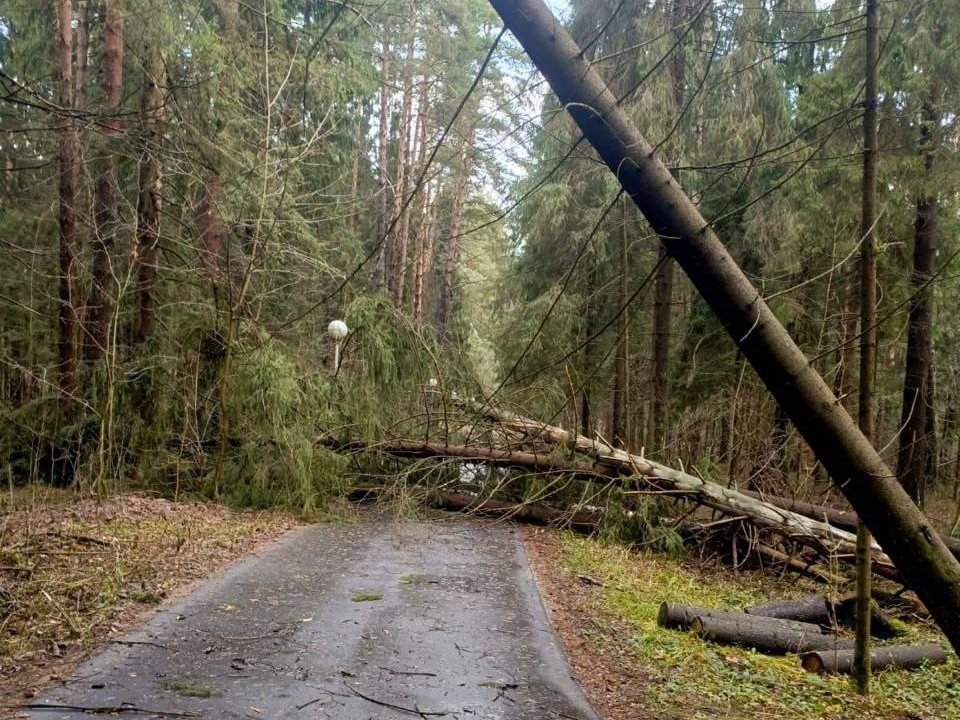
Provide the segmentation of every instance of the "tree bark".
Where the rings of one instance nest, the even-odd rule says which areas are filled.
[[[927,644],[928,645],[876,647],[870,651],[869,664],[875,670],[890,668],[909,669],[923,666],[944,664],[947,659],[946,653],[939,645]],[[826,649],[803,654],[801,661],[803,668],[809,672],[824,673],[854,673],[854,654],[852,650],[846,649],[832,650]]]
[[[936,252],[938,200],[936,191],[931,187],[934,158],[932,139],[937,118],[932,102],[924,105],[922,134],[924,150],[924,169],[921,189],[916,202],[915,227],[911,288],[914,294],[910,305],[899,442],[897,457],[897,475],[904,488],[916,502],[922,504],[926,486],[926,475],[929,465],[928,408],[931,355],[932,291],[929,282],[935,270]]]
[[[839,639],[835,635],[790,628],[791,621],[783,621],[784,627],[763,623],[757,623],[755,618],[744,614],[742,619],[732,619],[706,616],[696,618],[691,625],[693,632],[703,639],[718,643],[753,648],[763,653],[776,655],[807,652],[817,650],[845,649],[851,646],[851,641]]]
[[[490,0],[584,133],[662,239],[669,253],[676,259],[817,455],[836,483],[897,564],[899,572],[920,597],[956,649],[960,647],[960,566],[868,441],[730,255],[711,228],[629,120],[599,76],[541,0]]]
[[[381,244],[378,259],[380,281],[386,286],[388,269],[386,262],[388,243],[386,236],[389,220],[388,213],[390,205],[388,196],[389,174],[390,105],[389,100],[390,85],[389,80],[391,54],[389,32],[384,28],[384,38],[382,42],[381,81],[378,129],[378,200],[377,239]]]
[[[402,301],[404,286],[403,279],[406,254],[406,236],[402,234],[403,222],[400,216],[407,191],[407,171],[410,127],[412,112],[413,90],[413,65],[415,41],[415,21],[414,8],[410,6],[407,30],[408,35],[404,69],[401,113],[398,130],[396,161],[397,165],[394,192],[392,218],[396,219],[390,241],[388,284],[388,290],[394,306],[400,309]]]
[[[76,230],[77,133],[73,115],[74,105],[72,55],[73,34],[72,0],[60,0],[58,4],[58,101],[63,113],[59,144],[59,222],[58,357],[58,381],[62,410],[68,415],[73,413],[75,406],[77,355],[79,291],[79,247]]]
[[[209,172],[204,182],[203,195],[197,209],[197,228],[201,243],[199,249],[204,270],[215,286],[219,278],[221,254],[225,232],[220,216],[219,205],[222,198],[222,182],[220,176],[215,172]]]
[[[875,392],[877,352],[876,308],[877,280],[875,223],[876,219],[876,172],[878,145],[877,110],[877,64],[879,59],[878,12],[878,0],[867,0],[865,48],[865,110],[863,122],[864,143],[862,180],[860,322],[862,333],[860,344],[860,366],[858,402],[858,424],[865,438],[872,443],[875,438],[876,408]],[[868,695],[870,682],[871,560],[870,552],[871,536],[865,524],[858,520],[857,525],[855,638],[854,659],[854,674],[858,691],[864,695]]]
[[[162,169],[160,157],[162,142],[162,133],[159,125],[163,115],[163,97],[160,84],[163,68],[159,52],[154,48],[147,48],[148,65],[145,69],[141,114],[141,144],[139,164],[139,194],[137,212],[137,239],[136,258],[138,266],[137,290],[138,302],[137,325],[134,338],[135,343],[140,344],[152,337],[156,328],[156,306],[155,289],[158,272],[159,248],[159,230],[162,182]]]
[[[674,629],[686,629],[691,627],[697,618],[706,618],[717,619],[739,625],[743,624],[773,628],[783,629],[817,635],[823,634],[823,630],[818,623],[805,622],[788,618],[765,616],[748,616],[742,611],[732,611],[688,605],[665,602],[660,605],[657,620],[659,626]]]
[[[444,277],[438,309],[437,333],[442,340],[446,340],[451,319],[456,271],[459,256],[460,234],[462,229],[469,189],[471,150],[475,135],[475,128],[471,128],[464,144],[461,160],[462,164],[458,170],[454,180],[451,196],[450,218],[446,234],[445,249]]]
[[[652,398],[650,439],[655,452],[663,451],[669,399],[669,382],[668,378],[674,280],[674,261],[662,245],[654,285],[652,374],[651,381]],[[678,44],[671,59],[670,71],[675,122],[679,122],[683,109],[685,94],[685,51],[682,44]],[[685,30],[683,25],[688,15],[688,0],[673,0],[671,11],[671,24],[674,42],[679,42]],[[679,160],[680,152],[674,152],[672,159],[675,163]],[[679,170],[672,173],[679,184]]]
[[[612,418],[611,429],[614,443],[623,448],[627,448],[630,436],[629,419],[629,255],[629,238],[627,218],[627,205],[628,199],[623,197],[621,207],[621,227],[619,248],[620,264],[619,303],[622,311],[618,320],[617,349],[614,380]]]
[[[101,170],[96,179],[94,204],[95,238],[93,247],[91,296],[88,305],[87,358],[93,361],[101,358],[106,351],[109,325],[113,309],[110,288],[112,273],[111,255],[114,247],[118,213],[117,204],[116,139],[121,129],[117,113],[120,106],[122,89],[124,14],[120,0],[111,0],[106,4],[101,75],[101,85],[103,96],[103,117],[101,124],[106,141]]]
[[[745,609],[746,614],[775,618],[788,619],[813,623],[819,625],[831,623],[832,612],[829,603],[826,598],[820,595],[814,595],[794,600],[785,600],[772,602],[762,605],[749,607]]]

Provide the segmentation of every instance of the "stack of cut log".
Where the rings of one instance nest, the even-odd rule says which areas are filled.
[[[851,673],[853,664],[853,640],[840,637],[836,631],[846,616],[846,598],[834,602],[820,594],[795,600],[781,601],[734,611],[664,602],[658,613],[658,624],[662,627],[691,631],[703,639],[717,643],[751,648],[769,655],[800,654],[802,666],[809,672]],[[935,644],[918,645],[891,645],[871,648],[871,664],[874,669],[893,668],[912,668],[946,662],[947,656],[942,647]],[[888,638],[896,625],[877,607],[873,607],[873,614],[882,635]]]

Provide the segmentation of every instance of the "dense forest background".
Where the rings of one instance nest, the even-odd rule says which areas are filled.
[[[374,439],[420,431],[423,387],[509,405],[723,482],[822,500],[825,474],[726,334],[639,215],[483,0],[357,2],[200,0],[6,0],[0,11],[0,358],[0,449],[9,483],[50,482],[97,494],[123,487],[215,496],[243,505],[292,505],[310,512],[349,487],[355,468],[314,441],[321,432]],[[561,7],[577,40],[815,365],[850,409],[856,411],[864,54],[864,4],[853,0],[653,0],[576,2]],[[950,529],[960,486],[960,354],[951,313],[957,302],[959,7],[948,0],[886,0],[880,10],[878,205],[878,445],[913,494]],[[336,369],[326,323],[343,318],[352,331]]]

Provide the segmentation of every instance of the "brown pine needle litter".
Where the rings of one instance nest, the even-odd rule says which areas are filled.
[[[237,512],[212,503],[179,503],[139,496],[122,496],[102,501],[61,498],[59,503],[44,502],[0,514],[0,697],[27,702],[46,685],[64,678],[75,666],[110,637],[132,627],[142,615],[193,582],[203,578],[272,541],[299,523],[280,512]]]

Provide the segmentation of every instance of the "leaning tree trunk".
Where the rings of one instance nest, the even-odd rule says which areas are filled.
[[[111,257],[114,245],[118,215],[117,204],[117,173],[116,169],[117,139],[121,129],[117,113],[121,102],[123,58],[123,36],[124,18],[121,3],[117,0],[107,2],[104,29],[101,79],[104,118],[101,122],[105,144],[101,171],[96,179],[94,205],[95,237],[93,245],[92,284],[88,308],[87,359],[96,360],[103,356],[106,350],[109,324],[113,309],[110,291],[110,283],[112,274]]]
[[[925,159],[924,187],[916,203],[916,216],[911,287],[915,290],[909,313],[907,349],[902,403],[900,440],[897,457],[897,475],[904,488],[916,502],[922,502],[925,488],[929,449],[928,426],[928,382],[930,374],[931,352],[932,291],[929,283],[935,269],[938,199],[934,190],[928,187],[934,161],[932,152],[928,152]],[[933,111],[926,111],[929,120]]]
[[[58,4],[58,102],[63,112],[59,149],[59,228],[58,381],[62,407],[65,413],[72,413],[75,407],[79,293],[79,250],[76,229],[77,131],[72,114],[74,107],[72,61],[72,0],[61,0]]]
[[[541,0],[490,0],[593,146],[647,218],[672,257],[676,259],[798,429],[894,562],[907,583],[915,590],[956,649],[960,647],[960,566],[875,450],[730,255],[712,229],[620,107],[598,73]]]
[[[134,339],[137,344],[142,343],[152,337],[156,328],[156,306],[155,289],[158,270],[159,250],[158,246],[162,180],[160,153],[162,136],[159,124],[163,114],[163,98],[159,83],[162,76],[163,68],[159,54],[154,48],[147,48],[149,60],[145,70],[141,114],[141,141],[139,171],[139,194],[137,212],[137,240],[136,257],[138,265],[137,293],[138,297],[138,310],[137,325]]]

